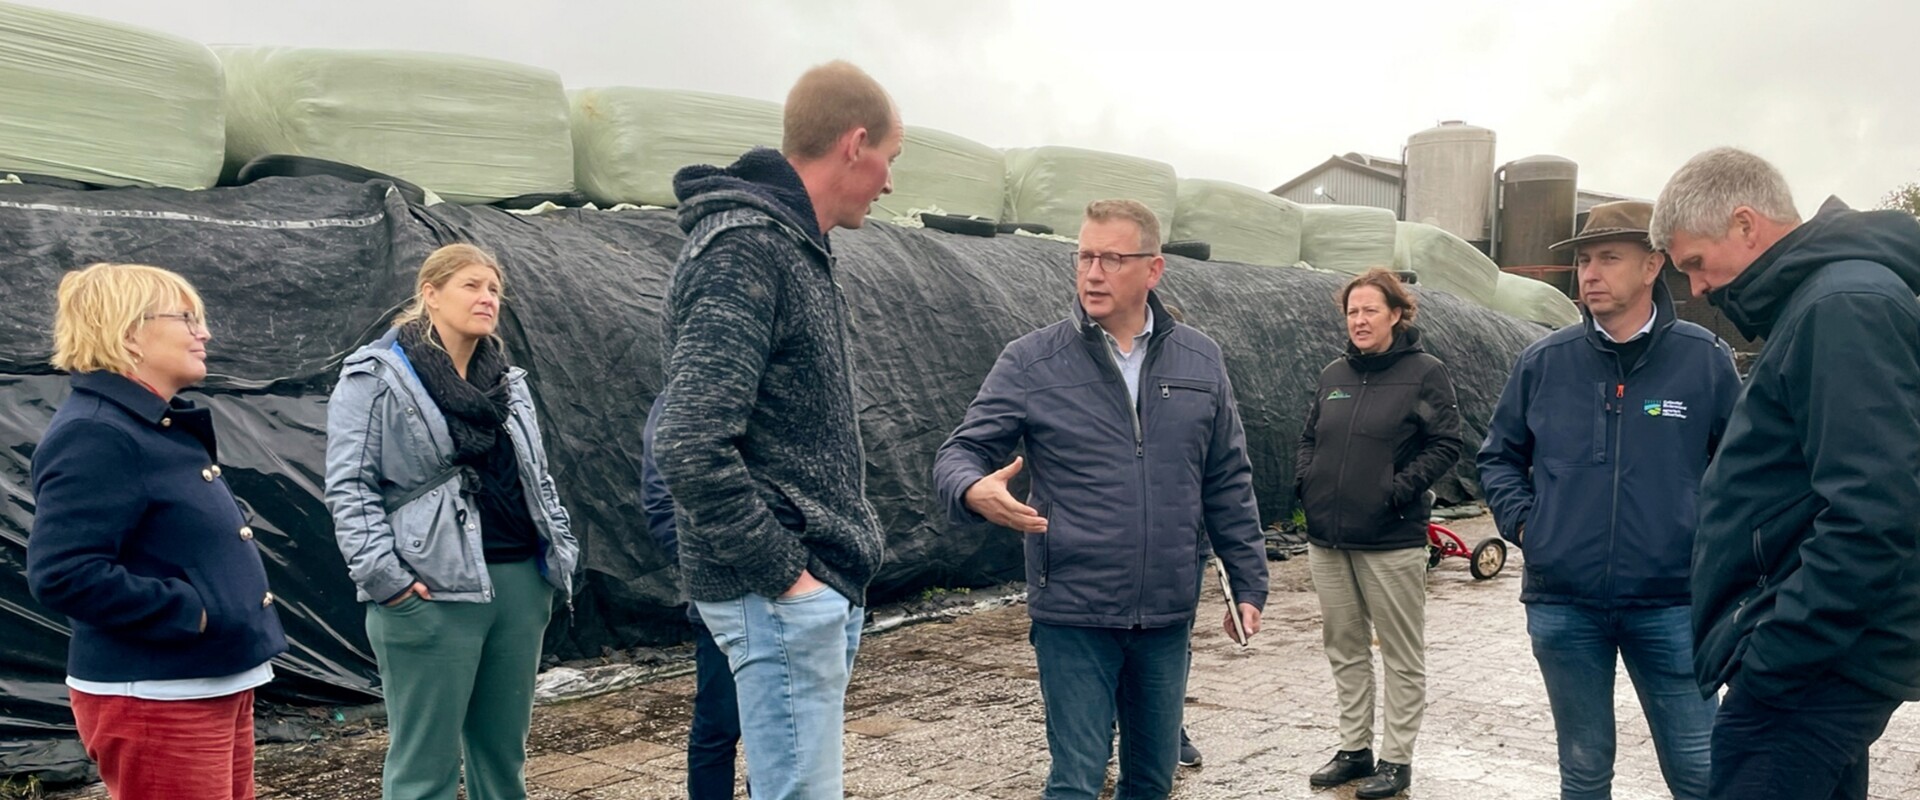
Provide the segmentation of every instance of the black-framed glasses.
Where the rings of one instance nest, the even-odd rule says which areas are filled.
[[[1099,253],[1082,251],[1074,254],[1074,261],[1077,269],[1083,273],[1098,264],[1105,274],[1114,274],[1124,269],[1129,259],[1152,257],[1157,254],[1150,252],[1128,253],[1100,252]]]
[[[143,316],[144,320],[163,319],[176,319],[185,323],[190,330],[198,330],[203,331],[207,330],[205,319],[195,312],[188,311],[183,312],[151,313]]]

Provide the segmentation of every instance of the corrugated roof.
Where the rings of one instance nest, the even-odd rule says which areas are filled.
[[[1398,161],[1356,153],[1350,153],[1344,156],[1338,155],[1332,156],[1326,161],[1272,190],[1271,194],[1282,195],[1306,182],[1327,170],[1338,167],[1345,167],[1377,175],[1386,180],[1396,183],[1401,180],[1401,170],[1403,165]]]

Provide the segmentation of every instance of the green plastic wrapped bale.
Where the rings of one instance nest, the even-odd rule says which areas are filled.
[[[520,195],[572,192],[574,167],[566,97],[558,75],[547,70],[478,57],[407,52],[264,47],[216,47],[227,74],[227,168],[229,176],[254,157],[271,154],[297,155],[347,163],[402,178],[456,203],[485,204]]]
[[[1497,265],[1472,245],[1449,232],[1428,224],[1398,221],[1394,261],[1394,269],[1416,272],[1419,286],[1443,290],[1484,306],[1495,301],[1497,280],[1501,274]]]
[[[104,185],[198,189],[214,185],[220,173],[224,136],[221,66],[212,52],[202,44],[147,30],[81,16],[0,3],[0,177],[9,172],[30,173]]]
[[[1289,266],[1299,262],[1303,216],[1301,206],[1266,192],[1229,182],[1199,179],[1180,179],[1178,183],[1177,203],[1171,239],[1204,241],[1210,243],[1212,260],[1229,261],[1268,266]]]
[[[1163,241],[1171,229],[1177,203],[1177,178],[1171,165],[1142,158],[1069,147],[1047,146],[1009,150],[1006,155],[1007,199],[1004,220],[1013,222],[1046,224],[1062,235],[1077,236],[1088,203],[1101,199],[1123,198],[1140,201],[1150,208],[1160,220]]]
[[[1303,206],[1301,245],[1301,259],[1313,267],[1348,274],[1358,274],[1374,267],[1390,267],[1394,260],[1397,229],[1397,221],[1391,211],[1374,207],[1312,204]]]
[[[782,106],[769,102],[715,94],[631,87],[608,87],[577,90],[571,96],[576,178],[582,190],[598,205],[625,203],[673,207],[679,204],[672,187],[672,177],[682,167],[700,164],[726,166],[754,146],[780,147],[782,135]]]
[[[1581,318],[1578,307],[1556,287],[1541,281],[1509,273],[1498,274],[1495,297],[1489,307],[1508,315],[1538,323],[1557,329],[1578,322]]]
[[[902,154],[895,164],[892,175],[893,193],[875,204],[875,213],[904,217],[910,210],[937,208],[946,213],[997,219],[1002,213],[1006,177],[1003,156],[998,150],[959,136],[932,129],[908,126]]]

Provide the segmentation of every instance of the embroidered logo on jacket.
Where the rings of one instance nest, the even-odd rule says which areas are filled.
[[[1340,389],[1336,388],[1326,398],[1326,400],[1337,400],[1348,399],[1352,396]]]
[[[1646,415],[1656,417],[1663,417],[1682,420],[1687,418],[1688,407],[1684,402],[1673,400],[1648,400],[1644,402],[1643,408]]]

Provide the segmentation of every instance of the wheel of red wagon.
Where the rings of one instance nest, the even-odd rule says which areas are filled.
[[[1494,577],[1503,569],[1507,558],[1506,546],[1503,540],[1491,537],[1478,543],[1472,552],[1469,571],[1476,580],[1486,580]]]

